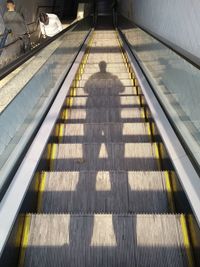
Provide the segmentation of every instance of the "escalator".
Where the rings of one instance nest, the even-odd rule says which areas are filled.
[[[94,32],[63,107],[36,176],[38,181],[37,194],[37,212],[25,214],[19,261],[19,267],[91,266],[195,266],[194,256],[185,213],[176,213],[176,203],[170,178],[173,172],[172,164],[166,153],[163,153],[164,147],[142,93],[139,87],[137,79],[129,63],[125,52],[122,48],[117,33],[112,29],[97,28]]]

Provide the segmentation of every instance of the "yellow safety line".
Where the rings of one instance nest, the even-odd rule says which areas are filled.
[[[151,122],[147,122],[147,130],[149,138],[149,139],[153,144],[153,136],[150,123]]]
[[[64,115],[64,120],[67,121],[69,116],[69,109],[67,108],[65,108]]]
[[[57,143],[56,145],[55,143],[51,145],[51,149],[50,164],[50,171],[53,171],[54,169],[54,161],[56,157],[57,151]]]
[[[22,267],[24,266],[25,254],[28,243],[29,235],[31,221],[31,217],[28,213],[28,215],[25,215],[23,230],[21,243],[21,247],[19,261],[19,266],[17,267]]]
[[[190,243],[189,235],[188,231],[187,226],[186,218],[184,214],[181,214],[180,219],[181,226],[183,235],[183,240],[186,253],[188,261],[188,266],[191,267],[195,266],[194,261],[192,250],[192,247]]]
[[[77,92],[77,89],[76,91],[77,88],[74,88],[73,91],[73,97],[75,97]]]
[[[72,97],[70,97],[69,102],[70,109],[72,107],[74,98]]]
[[[152,143],[154,144],[156,157],[158,168],[160,171],[162,170],[161,159],[160,149],[159,144],[155,142],[156,143]]]
[[[38,193],[38,200],[37,211],[40,212],[42,211],[42,198],[45,187],[47,173],[46,172],[42,172],[40,175],[40,183]]]
[[[200,244],[200,241],[198,237],[199,235],[198,236],[197,231],[199,231],[199,229],[197,225],[196,221],[193,215],[191,214],[187,215],[187,216],[189,227],[191,239],[191,242],[194,249],[199,248]]]
[[[171,180],[170,171],[165,171],[164,173],[165,177],[165,181],[166,185],[167,195],[169,206],[170,212],[173,213],[175,212],[175,208],[173,194],[173,189],[171,184]]]
[[[59,126],[60,128],[59,124],[56,124],[55,131],[56,138],[59,134]]]
[[[141,103],[141,104],[143,107],[144,113],[144,117],[146,121],[147,125],[147,130],[150,141],[153,143],[154,137],[154,136],[151,126],[151,122],[149,120],[148,112],[145,107],[142,100],[142,96],[140,97]]]
[[[70,97],[73,96],[73,92],[74,88],[73,85],[70,89],[70,95],[69,93]]]
[[[58,138],[59,144],[62,140],[64,135],[64,127],[65,129],[64,124],[60,124],[58,136]]]

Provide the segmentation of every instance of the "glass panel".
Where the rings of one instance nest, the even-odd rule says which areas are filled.
[[[141,66],[150,82],[155,93],[161,102],[165,110],[168,114],[173,124],[179,132],[181,137],[184,141],[197,162],[200,166],[200,106],[199,102],[200,100],[200,70],[196,68],[174,52],[161,43],[139,28],[135,26],[129,21],[123,18],[120,18],[120,27]]]
[[[2,87],[0,91],[0,128],[1,132],[0,139],[0,190],[17,160],[23,151],[26,145],[41,119],[48,107],[52,99],[57,92],[75,57],[88,33],[91,26],[91,19],[87,18],[82,21],[72,30],[64,34],[49,45],[26,63],[16,71],[17,74],[2,82]]]

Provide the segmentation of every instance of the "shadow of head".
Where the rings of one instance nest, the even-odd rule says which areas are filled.
[[[106,71],[107,63],[105,61],[101,61],[99,64],[100,72],[105,73]]]

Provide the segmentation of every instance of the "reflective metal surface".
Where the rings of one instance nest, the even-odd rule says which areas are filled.
[[[139,63],[151,84],[154,91],[161,102],[170,119],[186,145],[189,149],[197,164],[200,165],[200,107],[199,103],[200,99],[200,70],[196,68],[188,62],[164,45],[145,32],[128,21],[120,18],[120,27],[130,46]]]
[[[41,119],[44,115],[49,105],[62,83],[63,79],[66,75],[91,27],[90,18],[81,21],[72,31],[66,33],[56,40],[30,60],[28,64],[23,70],[18,73],[3,86],[0,91],[1,96],[0,105],[0,127],[1,131],[0,140],[0,191],[11,171],[37,127]]]

